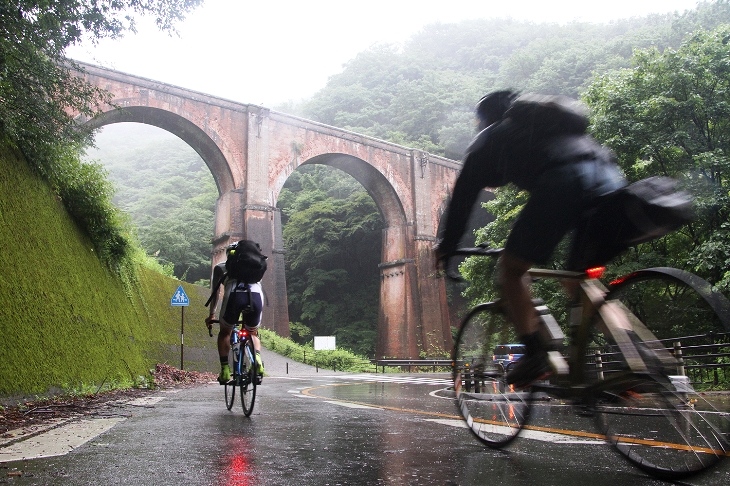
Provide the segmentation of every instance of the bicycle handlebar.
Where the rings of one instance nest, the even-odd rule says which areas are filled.
[[[459,248],[453,251],[449,256],[463,255],[468,256],[486,256],[497,257],[503,252],[503,248],[493,248],[481,245],[476,247],[471,247]]]
[[[498,257],[503,252],[503,248],[492,248],[485,245],[480,245],[476,247],[469,247],[459,248],[449,253],[442,258],[444,261],[445,275],[450,279],[456,281],[462,281],[463,279],[453,267],[449,265],[450,258],[456,256],[481,256]]]
[[[212,324],[221,322],[220,319],[212,319],[206,322],[209,332],[209,336],[211,337],[213,336],[212,329]],[[244,324],[244,322],[240,320],[236,321],[235,325],[242,324]]]

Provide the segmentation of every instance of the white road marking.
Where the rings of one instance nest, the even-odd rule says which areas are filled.
[[[48,431],[20,442],[0,449],[0,462],[9,461],[25,460],[64,455],[79,447],[99,435],[109,430],[118,423],[125,420],[122,416],[113,418],[108,418],[77,421]]]
[[[0,462],[32,459],[64,455],[109,430],[117,424],[125,420],[125,416],[108,418],[83,419],[79,420],[71,419],[60,419],[48,422],[42,426],[35,426],[8,431],[0,442]],[[163,395],[138,398],[124,402],[125,405],[141,407],[151,407],[165,399]]]
[[[552,443],[569,444],[584,444],[604,445],[608,444],[604,440],[580,438],[568,435],[523,429],[520,433],[519,439],[529,439]],[[453,427],[464,428],[468,427],[465,421],[461,420],[441,419],[425,419],[426,421],[438,423]],[[492,426],[496,432],[500,427],[498,426]],[[507,429],[505,426],[501,428]]]
[[[362,409],[376,409],[380,410],[380,407],[362,405],[348,402],[333,401],[325,400],[326,403],[328,403],[342,406],[347,408]]]
[[[36,425],[18,429],[10,430],[0,438],[0,448],[7,444],[18,441],[24,437],[34,435],[53,428],[69,420],[67,419],[52,419],[54,420],[49,420],[40,425]]]

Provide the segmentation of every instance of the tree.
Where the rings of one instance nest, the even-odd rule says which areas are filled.
[[[616,151],[622,168],[631,181],[654,175],[665,175],[679,178],[695,193],[699,217],[697,221],[678,232],[646,246],[642,245],[632,258],[656,261],[657,257],[671,266],[688,266],[712,283],[726,289],[730,288],[730,223],[730,71],[730,27],[724,26],[711,31],[702,30],[688,37],[678,49],[661,52],[657,49],[640,50],[634,57],[635,67],[597,78],[584,97],[594,110],[593,133]]]
[[[379,292],[378,265],[380,257],[382,219],[373,200],[355,180],[338,170],[315,165],[302,167],[290,176],[277,204],[282,208],[284,227],[283,234],[286,252],[287,287],[290,319],[302,326],[311,329],[314,335],[337,335],[338,344],[360,354],[372,355],[374,351],[377,319],[377,303]]]
[[[77,0],[47,0],[42,2],[22,0],[1,0],[0,6],[0,126],[35,163],[40,162],[35,156],[42,156],[44,149],[60,140],[87,141],[86,134],[78,130],[70,114],[75,112],[91,116],[99,103],[108,101],[108,96],[99,88],[94,87],[74,76],[71,70],[79,67],[65,57],[65,49],[79,42],[87,35],[94,39],[117,38],[130,31],[135,32],[135,15],[153,15],[158,26],[169,31],[175,22],[184,18],[184,14],[199,4],[202,0],[157,0],[141,1],[99,0],[92,2]]]
[[[127,241],[114,216],[98,222],[88,216],[105,212],[110,195],[105,191],[86,194],[86,207],[71,207],[73,200],[63,196],[75,182],[68,179],[75,171],[66,171],[66,176],[61,175],[64,166],[79,165],[80,151],[90,143],[90,134],[75,123],[72,113],[93,116],[100,105],[110,100],[106,92],[87,83],[72,73],[80,68],[65,56],[65,50],[88,35],[91,39],[116,38],[127,32],[135,32],[135,15],[153,15],[160,29],[168,30],[203,0],[93,0],[49,0],[32,2],[24,0],[0,0],[0,132],[3,138],[20,149],[28,161],[57,191],[82,229],[90,235],[96,247],[115,267],[126,252]],[[103,177],[97,174],[86,181],[86,187],[99,186]]]

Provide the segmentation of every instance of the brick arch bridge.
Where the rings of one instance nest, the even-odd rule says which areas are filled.
[[[259,241],[270,258],[270,266],[263,283],[270,305],[265,308],[263,326],[285,336],[289,336],[289,325],[281,221],[276,202],[287,177],[302,164],[323,164],[343,170],[361,183],[376,203],[385,223],[382,234],[381,281],[376,353],[378,357],[417,358],[422,351],[429,355],[437,349],[450,349],[452,343],[444,280],[434,277],[431,253],[444,204],[461,165],[448,159],[253,105],[239,103],[80,62],[85,71],[80,76],[113,94],[113,106],[103,107],[103,113],[92,119],[78,120],[98,127],[119,122],[135,122],[153,125],[173,133],[189,144],[201,157],[210,169],[218,189],[212,257],[214,264],[223,259],[226,245],[243,237]]]

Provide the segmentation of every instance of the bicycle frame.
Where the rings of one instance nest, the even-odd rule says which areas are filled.
[[[232,330],[230,340],[233,353],[233,368],[232,368],[234,380],[240,379],[246,379],[248,375],[241,369],[244,358],[243,353],[249,353],[248,359],[250,363],[255,363],[255,357],[250,354],[250,350],[245,344],[251,340],[251,335],[243,326],[239,327],[237,326]]]
[[[619,301],[606,301],[607,289],[596,277],[592,277],[586,272],[578,272],[544,269],[529,269],[528,274],[534,278],[553,278],[559,280],[575,281],[576,307],[579,311],[571,315],[570,326],[571,335],[567,341],[570,351],[568,361],[564,358],[559,348],[565,340],[564,333],[545,305],[535,306],[541,321],[541,331],[552,349],[547,354],[563,388],[582,388],[586,383],[584,360],[588,350],[591,327],[596,326],[602,332],[611,338],[618,347],[632,373],[650,373],[650,369],[631,334],[634,333],[642,343],[660,341],[651,331]],[[675,361],[672,355],[663,347],[652,348],[656,358],[664,365],[671,366]]]
[[[539,301],[533,301],[541,323],[540,330],[550,349],[548,355],[552,366],[556,373],[559,386],[538,385],[539,389],[549,387],[551,393],[570,396],[582,393],[586,389],[585,358],[593,325],[615,342],[624,357],[631,373],[649,374],[650,369],[640,351],[637,342],[631,338],[631,333],[635,334],[641,343],[658,342],[657,337],[619,301],[609,301],[605,299],[608,291],[599,279],[605,267],[599,267],[582,272],[537,268],[528,269],[528,274],[532,279],[547,278],[567,282],[578,312],[571,314],[569,326],[571,335],[566,340],[563,332],[548,308]],[[457,250],[456,255],[497,257],[501,253],[501,249],[478,247]],[[673,356],[663,347],[651,347],[655,355],[652,359],[657,359],[665,366],[671,366],[676,362]],[[561,353],[564,341],[568,344],[570,351],[568,361]],[[495,304],[501,303],[501,298]]]
[[[729,455],[730,414],[723,399],[697,391],[672,375],[683,375],[683,361],[672,354],[648,327],[656,326],[657,334],[689,319],[699,318],[704,326],[730,329],[730,301],[712,291],[710,284],[697,277],[677,269],[660,268],[644,269],[618,279],[606,287],[599,280],[601,271],[575,272],[535,268],[527,272],[532,279],[551,278],[564,283],[572,302],[566,337],[548,307],[538,300],[532,300],[554,373],[549,382],[537,381],[524,388],[516,388],[508,384],[509,372],[489,354],[498,340],[515,332],[502,300],[475,305],[465,316],[455,338],[452,366],[456,404],[470,431],[485,445],[499,450],[510,444],[531,421],[533,407],[541,411],[539,419],[549,421],[550,413],[544,395],[571,401],[579,414],[593,417],[607,442],[635,466],[659,478],[688,477],[715,465]],[[497,256],[500,250],[481,248],[458,249],[456,254],[472,256]],[[588,350],[597,344],[601,347],[596,352],[595,374],[590,374]],[[619,358],[605,362],[600,359],[606,352]],[[645,296],[641,289],[649,290],[646,306],[642,306]],[[635,284],[648,284],[635,292]]]

